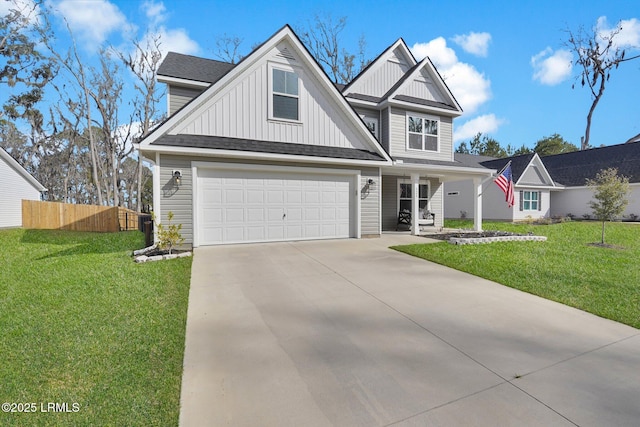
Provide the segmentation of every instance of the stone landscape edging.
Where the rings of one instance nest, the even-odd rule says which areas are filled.
[[[449,243],[459,245],[476,244],[480,244],[496,242],[503,241],[546,241],[548,237],[544,236],[497,236],[493,237],[483,237],[473,238],[453,237],[449,239]]]

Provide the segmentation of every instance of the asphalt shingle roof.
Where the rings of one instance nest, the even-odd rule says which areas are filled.
[[[220,61],[181,54],[173,52],[169,52],[158,69],[157,75],[198,81],[208,83],[214,83],[235,67],[235,64]]]
[[[618,174],[629,178],[629,182],[640,182],[640,143],[627,143],[622,144],[542,157],[542,161],[554,181],[565,186],[585,186],[587,179],[594,179],[600,170],[612,167],[618,169]]]
[[[197,148],[255,152],[264,153],[319,157],[359,160],[378,161],[386,161],[383,157],[375,153],[363,150],[345,148],[303,144],[264,141],[212,136],[179,134],[181,135],[164,135],[150,145]]]
[[[441,166],[464,167],[483,169],[486,169],[486,167],[477,162],[475,162],[471,159],[461,158],[460,159],[457,154],[454,157],[454,161],[449,161],[435,160],[414,158],[398,157],[394,157],[395,160],[401,160],[405,164],[417,164],[432,165]]]
[[[523,155],[515,156],[508,158],[504,158],[486,161],[479,163],[485,167],[492,169],[496,169],[499,173],[505,165],[511,160],[511,167],[513,182],[516,183],[524,172],[534,155],[534,153],[531,153]]]

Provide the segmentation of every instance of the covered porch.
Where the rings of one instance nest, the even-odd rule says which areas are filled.
[[[485,168],[462,166],[455,162],[438,162],[444,164],[422,163],[416,163],[406,160],[400,161],[396,160],[393,166],[382,169],[382,191],[381,218],[382,232],[399,231],[407,231],[414,235],[424,234],[440,230],[444,227],[444,191],[443,184],[448,181],[472,180],[474,184],[473,206],[474,230],[482,232],[482,191],[483,185],[491,176],[493,171]]]

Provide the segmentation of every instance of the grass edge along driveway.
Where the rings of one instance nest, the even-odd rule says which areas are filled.
[[[606,223],[606,242],[620,248],[614,249],[588,245],[600,241],[601,222],[570,222],[548,225],[515,224],[499,222],[483,222],[483,230],[498,230],[547,236],[547,242],[499,242],[487,244],[457,246],[447,242],[399,246],[392,248],[402,252],[500,283],[504,285],[571,306],[599,316],[640,328],[640,268],[637,263],[640,258],[640,224],[628,223]],[[461,227],[460,222],[447,222],[448,227]]]
[[[48,426],[69,425],[116,425],[165,426],[178,424],[185,327],[191,267],[191,258],[135,265],[130,255],[132,250],[144,246],[143,234],[138,232],[108,233],[89,233],[36,230],[10,229],[0,231],[0,276],[0,352],[2,359],[0,366],[0,401],[21,404],[21,413],[0,412],[0,425]]]

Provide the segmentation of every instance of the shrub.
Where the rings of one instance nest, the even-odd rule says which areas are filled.
[[[181,245],[185,240],[180,233],[183,224],[172,224],[171,222],[174,216],[173,211],[168,211],[167,218],[168,225],[167,227],[162,223],[156,223],[157,233],[157,244],[160,249],[167,249],[171,255],[173,248]],[[154,220],[155,222],[155,215]]]

